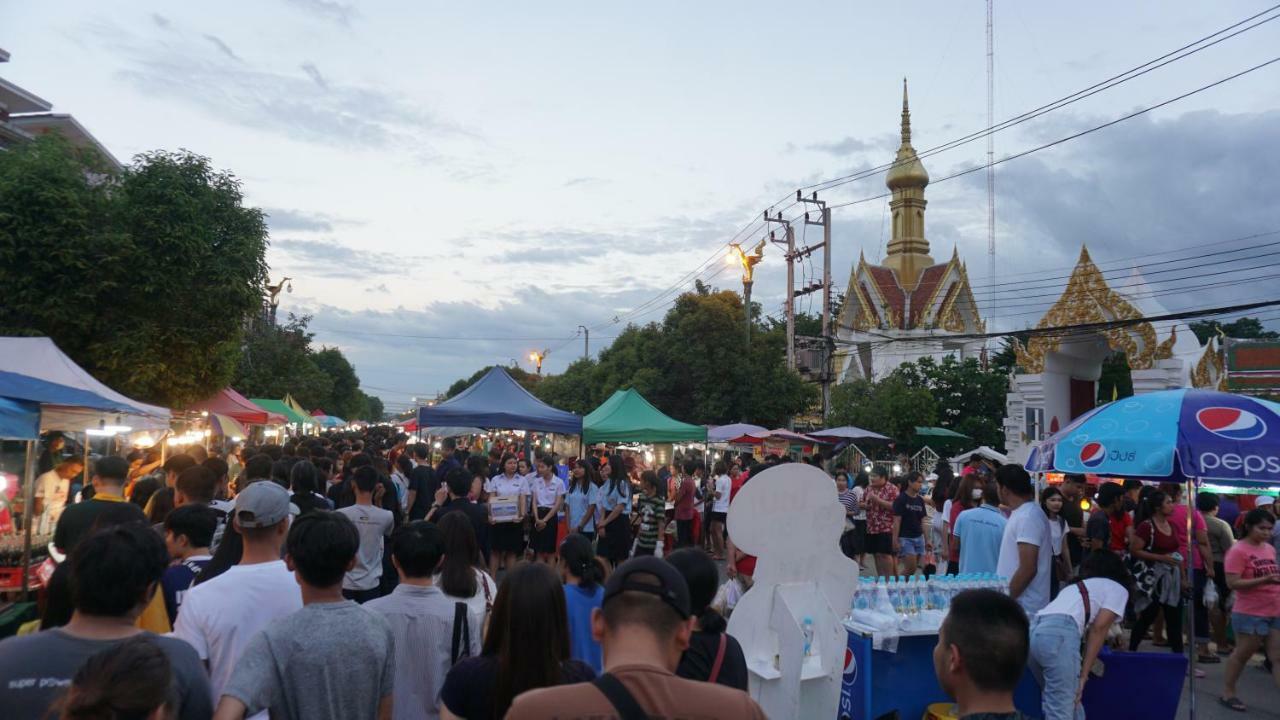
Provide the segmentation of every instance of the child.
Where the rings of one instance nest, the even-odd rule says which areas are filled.
[[[166,569],[161,578],[164,600],[170,623],[175,621],[184,596],[196,577],[211,560],[210,546],[218,523],[218,512],[208,505],[194,504],[180,507],[171,512],[164,522],[165,541],[170,557],[178,562]]]
[[[660,526],[665,514],[665,501],[659,493],[659,481],[655,472],[646,469],[641,475],[641,494],[636,506],[636,513],[639,519],[635,556],[655,555]]]

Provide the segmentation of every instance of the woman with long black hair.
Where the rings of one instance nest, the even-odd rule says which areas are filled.
[[[1051,533],[1051,545],[1053,552],[1053,561],[1050,579],[1050,598],[1056,598],[1061,584],[1069,579],[1071,574],[1070,556],[1066,548],[1066,537],[1069,533],[1069,524],[1062,514],[1066,498],[1057,487],[1047,486],[1040,493],[1040,505],[1049,521]]]
[[[676,568],[685,579],[689,587],[691,608],[697,624],[676,670],[678,676],[690,679],[715,683],[747,691],[748,678],[745,657],[738,641],[726,633],[727,623],[724,617],[710,606],[719,585],[719,570],[713,559],[699,548],[682,548],[668,556],[667,561]]]
[[[602,647],[592,637],[591,620],[593,610],[602,607],[604,571],[589,540],[582,534],[574,533],[567,536],[559,547],[561,576],[563,580],[569,629],[570,653],[572,658],[588,664],[598,673],[602,671],[603,665]]]
[[[568,490],[565,496],[568,533],[580,533],[589,540],[594,540],[596,508],[598,500],[597,493],[596,471],[586,459],[578,459],[571,471]]]
[[[485,720],[503,718],[516,695],[532,689],[593,680],[596,674],[590,666],[571,658],[565,595],[559,578],[546,564],[524,563],[509,570],[498,589],[488,630],[479,656],[462,660],[449,671],[441,692],[441,715],[443,719]]]
[[[485,570],[475,531],[465,512],[448,512],[436,523],[442,532],[445,549],[444,556],[435,579],[435,584],[445,596],[467,605],[469,613],[478,619],[478,626],[486,628],[497,587],[495,582]]]
[[[514,520],[506,519],[499,521],[491,517],[492,528],[491,537],[492,555],[490,561],[490,574],[496,578],[500,567],[510,570],[524,552],[524,519],[528,506],[528,486],[526,478],[518,474],[518,462],[514,454],[506,454],[501,461],[502,472],[492,477],[485,487],[485,491],[493,498],[513,499],[518,503]]]
[[[600,552],[614,567],[627,559],[630,553],[632,539],[631,538],[629,514],[631,502],[631,487],[621,457],[616,455],[609,458],[607,463],[608,477],[599,495],[599,507],[602,517],[598,529]]]
[[[1130,637],[1129,650],[1135,652],[1158,614],[1163,611],[1168,641],[1172,652],[1179,654],[1183,653],[1182,611],[1182,588],[1187,583],[1178,541],[1170,520],[1174,507],[1174,500],[1158,489],[1151,493],[1138,509],[1140,520],[1130,543],[1130,555],[1144,564],[1147,570],[1141,572],[1135,571],[1139,592],[1135,593],[1134,607],[1138,615]]]

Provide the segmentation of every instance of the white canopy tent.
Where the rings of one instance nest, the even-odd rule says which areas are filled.
[[[1003,464],[1007,464],[1011,462],[1010,457],[998,452],[987,446],[980,446],[980,447],[962,454],[949,458],[952,463],[967,463],[974,455],[984,458]]]

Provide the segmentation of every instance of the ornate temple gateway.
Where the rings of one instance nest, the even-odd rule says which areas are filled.
[[[872,265],[861,255],[851,274],[836,329],[837,346],[835,366],[839,382],[861,378],[879,379],[906,362],[928,356],[939,358],[950,354],[959,357],[976,356],[984,343],[954,336],[985,331],[968,279],[966,268],[954,250],[950,260],[938,264],[931,255],[924,224],[926,201],[923,194],[930,178],[911,143],[911,127],[906,85],[904,81],[900,147],[885,182],[891,191],[892,235],[882,265]]]
[[[1148,322],[1142,319],[1169,314],[1136,270],[1123,284],[1123,290],[1111,289],[1084,246],[1064,292],[1036,326],[1040,328],[1134,320],[1134,324],[1087,333],[1069,333],[1031,337],[1026,346],[1016,345],[1017,369],[1011,378],[1004,426],[1007,454],[1018,463],[1024,461],[1034,444],[1094,407],[1103,360],[1116,350],[1126,353],[1136,394],[1183,387],[1216,388],[1224,378],[1222,358],[1216,337],[1203,346],[1183,321]]]

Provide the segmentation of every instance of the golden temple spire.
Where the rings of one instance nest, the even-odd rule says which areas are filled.
[[[903,101],[901,121],[901,143],[902,147],[910,147],[911,141],[910,115],[908,98],[907,77],[903,78]]]
[[[907,82],[904,77],[901,123],[901,142],[892,167],[886,175],[886,186],[893,192],[890,204],[893,219],[892,232],[884,265],[894,269],[903,288],[910,290],[917,286],[922,270],[934,264],[924,230],[924,212],[927,204],[924,198],[924,191],[929,182],[929,176],[911,143],[910,115]]]

